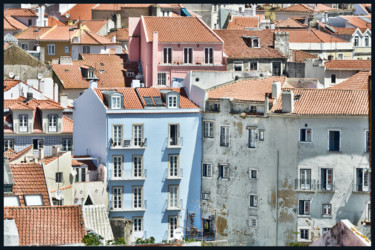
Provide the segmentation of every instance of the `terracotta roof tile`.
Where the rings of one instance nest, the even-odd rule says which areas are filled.
[[[224,42],[224,51],[226,55],[230,58],[284,58],[278,51],[273,48],[273,32],[267,28],[263,30],[214,30],[221,38]],[[260,48],[252,48],[248,46],[242,36],[250,36],[259,37]]]
[[[11,148],[8,149],[8,150],[4,152],[4,157],[8,157],[8,159],[11,159],[18,153]]]
[[[47,165],[51,163],[57,159],[64,155],[64,153],[62,154],[57,155],[59,156],[48,156],[44,157],[41,161],[42,161],[44,165]]]
[[[105,103],[103,95],[101,92],[101,91],[106,90],[114,90],[118,92],[123,94],[124,98],[124,109],[143,109],[143,107],[139,99],[135,90],[136,89],[130,88],[97,88],[99,89],[95,89],[95,91],[106,107],[107,108],[108,108],[107,103]]]
[[[4,30],[23,30],[27,28],[27,26],[10,16],[5,16],[4,19]]]
[[[289,42],[292,43],[349,43],[346,41],[338,38],[321,31],[314,29],[285,29],[281,30],[289,33]]]
[[[122,29],[118,29],[115,31],[108,33],[105,37],[109,39],[112,39],[113,36],[116,36],[116,40],[121,41],[128,41],[129,39],[129,37],[128,28],[120,28]]]
[[[229,97],[233,98],[238,101],[251,101],[264,102],[265,100],[266,94],[272,93],[272,83],[275,81],[279,81],[282,87],[285,83],[287,77],[267,77],[269,78],[255,79],[249,79],[238,81],[231,83],[218,86],[213,89],[208,91],[208,99],[219,99],[225,97]],[[270,100],[274,100],[271,97]]]
[[[278,28],[307,28],[307,26],[301,23],[294,18],[292,17],[289,18],[285,20],[283,20],[275,21],[275,27]]]
[[[107,21],[108,20],[81,20],[77,23],[74,25],[78,28],[79,23],[86,26],[91,32],[95,33],[99,32],[99,31],[102,27],[106,25]]]
[[[367,29],[368,27],[371,31],[371,22],[368,22],[362,19],[362,18],[366,18],[370,20],[371,20],[371,16],[339,16],[347,20],[349,24],[353,25],[354,26],[363,29]]]
[[[100,4],[96,6],[92,9],[97,10],[105,10],[116,11],[120,11],[122,6],[123,7],[127,4]]]
[[[93,8],[96,10],[105,10],[116,11],[120,11],[122,7],[123,8],[148,8],[153,4],[100,4],[97,6]],[[158,4],[160,7],[165,8],[180,7],[182,6],[176,6],[172,4]]]
[[[337,11],[337,9],[332,8],[323,4],[317,4],[317,11],[321,12],[322,11]]]
[[[19,40],[35,40],[40,39],[41,36],[45,33],[51,29],[51,27],[41,27],[31,26],[19,33],[14,36],[15,37]],[[38,30],[37,32],[33,32],[36,30]]]
[[[13,157],[7,157],[9,158],[9,162],[11,162],[19,158],[20,157],[21,157],[32,149],[33,145],[31,145],[29,146],[24,149],[13,155],[11,156]]]
[[[76,5],[61,15],[66,17],[67,12],[70,16],[66,19],[70,20],[79,20],[77,19],[84,20],[91,20],[92,18],[92,8],[97,4],[76,4]]]
[[[45,246],[71,244],[75,244],[82,243],[83,238],[86,233],[84,220],[81,206],[56,206],[8,207],[4,208],[4,218],[14,218],[17,228],[19,236],[19,246],[28,246],[32,245],[37,246]]]
[[[310,7],[304,4],[293,4],[293,5],[286,7],[282,9],[280,9],[280,11],[284,11],[297,12],[315,12],[313,11],[315,10]]]
[[[302,51],[298,50],[292,50],[292,61],[295,62],[303,62],[307,59],[318,59],[319,57],[315,55]]]
[[[68,30],[74,26],[60,26],[56,25],[48,30],[48,32],[43,32],[45,33],[38,38],[42,41],[64,41],[69,42],[76,33],[78,33],[78,30],[72,31],[70,31]]]
[[[20,81],[21,80],[5,79],[4,80],[4,92],[5,92],[17,85]]]
[[[369,76],[371,76],[371,72],[369,71],[361,71],[344,81],[329,88],[332,89],[351,89],[353,90],[358,89],[367,90],[368,88]]]
[[[299,100],[294,100],[294,110],[292,114],[301,115],[329,115],[360,116],[369,116],[368,94],[368,90],[356,90],[322,89],[296,89],[292,89],[294,96],[299,95]],[[281,113],[282,107],[282,98],[280,97],[278,101],[274,105],[270,111],[276,113]]]
[[[51,27],[56,25],[61,26],[65,26],[65,24],[60,21],[55,17],[51,16],[49,16],[48,19],[48,26],[52,26]]]
[[[337,27],[332,27],[337,31],[333,34],[340,34],[344,35],[345,34],[352,35],[357,29],[358,28],[353,28]]]
[[[63,129],[62,133],[73,133],[73,120],[63,115],[62,118],[63,125]]]
[[[50,205],[49,195],[48,193],[43,167],[38,163],[20,163],[18,164],[10,164],[10,166],[13,177],[14,182],[13,187],[13,194],[18,195],[20,199],[21,206],[25,206],[25,202],[22,195],[33,194],[38,194],[42,195],[43,204],[46,206]]]
[[[259,19],[256,15],[255,17],[251,16],[232,16],[232,21],[229,22],[227,28],[228,29],[240,29],[251,28],[255,28],[259,27]]]
[[[158,32],[158,36],[159,42],[183,42],[206,43],[223,43],[215,36],[214,32],[204,25],[198,18],[194,17],[157,17],[143,16],[146,31],[149,41],[152,41],[153,37],[153,32]]]
[[[371,60],[332,60],[327,62],[323,65],[327,68],[325,69],[333,70],[337,69],[338,70],[363,70],[367,71],[371,70]]]
[[[4,109],[9,108],[9,106],[10,106],[20,101],[22,102],[22,101],[26,100],[26,98],[22,96],[18,97],[20,98],[14,99],[5,99],[3,103],[4,105]]]
[[[86,160],[72,159],[72,166],[78,166],[87,165],[89,170],[94,171],[98,170],[97,169],[97,166],[95,164],[92,160]]]
[[[37,17],[37,15],[35,11],[30,9],[16,8],[8,8],[4,10],[4,16],[9,16],[26,17]]]
[[[117,43],[114,43],[109,39],[105,37],[98,35],[92,32],[90,32],[86,30],[82,30],[80,37],[80,42],[73,44],[81,44],[100,45],[113,45]]]

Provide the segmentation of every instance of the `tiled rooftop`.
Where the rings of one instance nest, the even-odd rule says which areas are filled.
[[[4,92],[5,92],[17,85],[20,81],[18,80],[8,79],[4,79]]]
[[[72,162],[72,166],[78,166],[87,165],[89,170],[95,171],[97,170],[97,166],[95,164],[92,160],[84,160],[74,159],[73,157]]]
[[[26,17],[37,17],[37,15],[35,11],[30,9],[18,8],[8,8],[4,10],[4,16],[9,16]]]
[[[85,25],[91,32],[95,33],[99,32],[99,31],[102,27],[106,25],[107,21],[108,20],[81,20],[78,22],[82,24],[82,26]],[[75,25],[78,29],[78,23],[77,23]]]
[[[5,16],[4,19],[4,30],[23,30],[27,28],[27,26],[13,18],[14,17],[9,16]]]
[[[40,39],[41,36],[49,30],[52,28],[50,27],[41,27],[31,26],[19,33],[14,36],[15,37],[19,40],[29,40]],[[36,30],[38,30],[37,32],[33,32]]]
[[[40,40],[43,41],[64,41],[68,42],[74,35],[74,34],[78,32],[78,30],[70,31],[68,30],[74,26],[60,26],[56,25],[40,36]]]
[[[238,29],[253,28],[257,28],[259,25],[259,17],[255,16],[256,17],[250,16],[232,16],[232,21],[228,22],[227,30],[228,29]]]
[[[9,157],[9,162],[11,162],[21,157],[32,149],[33,145],[31,145],[22,150],[17,153],[14,154],[10,157],[9,155],[8,159]]]
[[[113,36],[116,36],[116,40],[119,41],[128,41],[129,39],[129,35],[128,28],[120,28],[122,29],[118,29],[115,31],[108,33],[105,37],[109,39],[112,39]]]
[[[349,43],[346,41],[318,30],[308,28],[310,29],[283,29],[282,31],[288,32],[289,34],[289,42],[292,43]]]
[[[275,27],[278,28],[307,28],[307,26],[301,23],[294,18],[292,17],[289,18],[285,20],[281,20],[275,21]]]
[[[369,76],[371,76],[371,72],[369,71],[361,71],[351,77],[340,83],[330,87],[330,89],[351,89],[353,90],[358,89],[367,90],[368,88]]]
[[[367,70],[367,71],[371,70],[371,60],[332,60],[327,62],[323,65],[327,68],[325,69],[333,70],[337,69],[338,70]]]
[[[80,42],[76,43],[77,42],[73,42],[73,44],[80,44],[97,45],[113,45],[117,43],[114,43],[109,39],[105,37],[98,35],[93,32],[88,31],[86,30],[82,30],[80,35],[79,36],[80,38]]]
[[[14,218],[17,228],[19,236],[19,242],[20,246],[34,245],[35,246],[46,246],[82,243],[82,239],[86,233],[84,221],[81,206],[46,206],[38,207],[32,206],[34,207],[8,207],[4,208],[4,218]]]
[[[295,62],[303,62],[307,59],[318,59],[318,56],[302,51],[298,50],[292,50],[292,61]]]
[[[4,152],[4,157],[8,157],[8,159],[11,159],[18,153],[11,148],[8,149],[8,150]]]
[[[63,125],[63,129],[62,133],[73,133],[73,120],[65,116],[63,116],[62,119]]]
[[[282,9],[280,9],[280,11],[284,11],[297,12],[315,12],[313,11],[315,10],[310,7],[304,4],[293,4],[293,5],[286,7]]]
[[[361,29],[365,29],[369,28],[371,31],[371,22],[367,22],[361,18],[366,18],[370,20],[371,21],[371,16],[339,16],[347,20],[349,24],[350,24]]]
[[[55,17],[51,16],[49,16],[48,19],[48,26],[51,26],[52,27],[56,25],[62,26],[66,25],[60,21]]]
[[[225,97],[229,97],[234,98],[235,101],[246,101],[265,102],[266,93],[268,97],[271,92],[272,94],[272,83],[275,81],[279,81],[282,87],[285,83],[287,77],[267,77],[269,78],[255,79],[249,79],[241,80],[231,83],[218,86],[213,89],[208,91],[208,99],[219,99]],[[274,100],[271,97],[270,100]]]
[[[67,12],[70,16],[66,19],[70,20],[79,20],[77,19],[84,20],[91,20],[92,18],[92,8],[97,4],[76,4],[76,5],[61,15],[66,17]]]
[[[278,51],[273,48],[273,32],[267,28],[266,29],[257,31],[253,30],[214,30],[224,41],[224,51],[226,55],[230,58],[284,58]],[[252,48],[248,46],[242,37],[245,36],[250,36],[259,37],[260,48]]]
[[[204,24],[198,18],[194,17],[165,17],[143,16],[146,31],[148,39],[148,41],[152,41],[153,37],[153,32],[158,32],[158,36],[159,42],[178,42],[209,43],[222,43],[208,27]]]
[[[310,115],[351,116],[369,116],[368,94],[368,90],[356,90],[322,89],[300,89],[296,88],[292,90],[295,98],[299,94],[299,99],[294,101],[294,110],[292,114],[299,115]],[[276,113],[281,113],[282,107],[282,99],[281,96],[270,111]]]

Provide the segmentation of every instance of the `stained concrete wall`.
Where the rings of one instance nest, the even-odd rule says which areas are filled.
[[[274,58],[270,59],[242,59],[244,60],[238,59],[230,59],[228,58],[227,70],[229,71],[233,71],[234,69],[234,62],[243,62],[243,71],[250,71],[250,62],[256,62],[258,63],[258,67],[257,71],[264,71],[268,72],[272,75],[272,62],[281,62],[281,76],[286,68],[285,63],[286,59],[281,59],[283,58],[278,59]]]

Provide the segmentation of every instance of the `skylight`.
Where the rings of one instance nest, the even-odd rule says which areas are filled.
[[[144,97],[145,102],[147,106],[154,106],[154,104],[151,98],[152,97]]]
[[[156,96],[154,96],[153,99],[156,104],[156,106],[163,106],[163,103],[160,97]]]

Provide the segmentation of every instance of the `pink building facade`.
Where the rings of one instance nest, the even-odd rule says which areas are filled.
[[[171,86],[172,82],[178,78],[183,79],[190,70],[211,70],[226,71],[226,59],[224,55],[224,41],[218,36],[202,21],[198,18],[188,17],[177,17],[177,20],[173,17],[142,17],[138,18],[129,18],[129,61],[141,61],[142,71],[146,87],[156,87]],[[176,27],[176,31],[174,22],[179,20],[185,22],[183,26]],[[188,37],[183,34],[187,32],[192,33]]]

